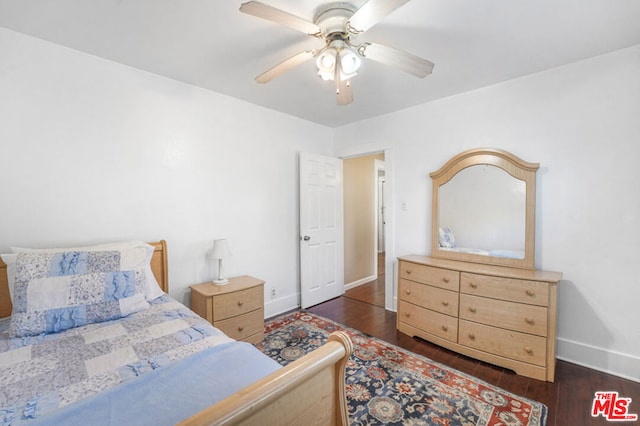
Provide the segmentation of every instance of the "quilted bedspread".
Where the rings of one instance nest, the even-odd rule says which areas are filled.
[[[233,341],[181,304],[168,296],[163,296],[153,301],[150,308],[121,319],[79,327],[59,333],[19,338],[9,338],[9,322],[4,320],[0,326],[0,424],[11,425],[52,413],[83,399],[111,389],[206,349]]]

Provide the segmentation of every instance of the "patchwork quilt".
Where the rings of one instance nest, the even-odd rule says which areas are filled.
[[[180,303],[166,295],[152,301],[149,308],[120,319],[87,325],[70,329],[60,333],[21,337],[11,337],[9,333],[9,322],[5,320],[0,324],[0,425],[18,424],[56,411],[73,403],[110,389],[209,348],[234,341]]]

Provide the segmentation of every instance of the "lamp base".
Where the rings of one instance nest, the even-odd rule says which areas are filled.
[[[223,285],[227,285],[229,282],[229,280],[225,278],[221,278],[223,279],[217,279],[213,280],[213,284],[215,285],[219,285],[219,286]]]

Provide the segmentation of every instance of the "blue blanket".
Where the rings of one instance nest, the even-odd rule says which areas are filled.
[[[37,418],[29,422],[29,425],[171,425],[238,391],[244,387],[280,368],[279,364],[267,357],[250,344],[242,342],[232,342],[209,348],[188,358],[148,373],[132,381],[124,383],[108,391],[77,402],[50,415]]]

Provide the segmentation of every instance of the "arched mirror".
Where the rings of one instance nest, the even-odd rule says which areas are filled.
[[[450,160],[440,169],[430,174],[433,181],[432,243],[432,257],[530,269],[534,269],[535,210],[536,174],[540,164],[527,162],[506,151],[487,148],[480,148],[463,152]]]

